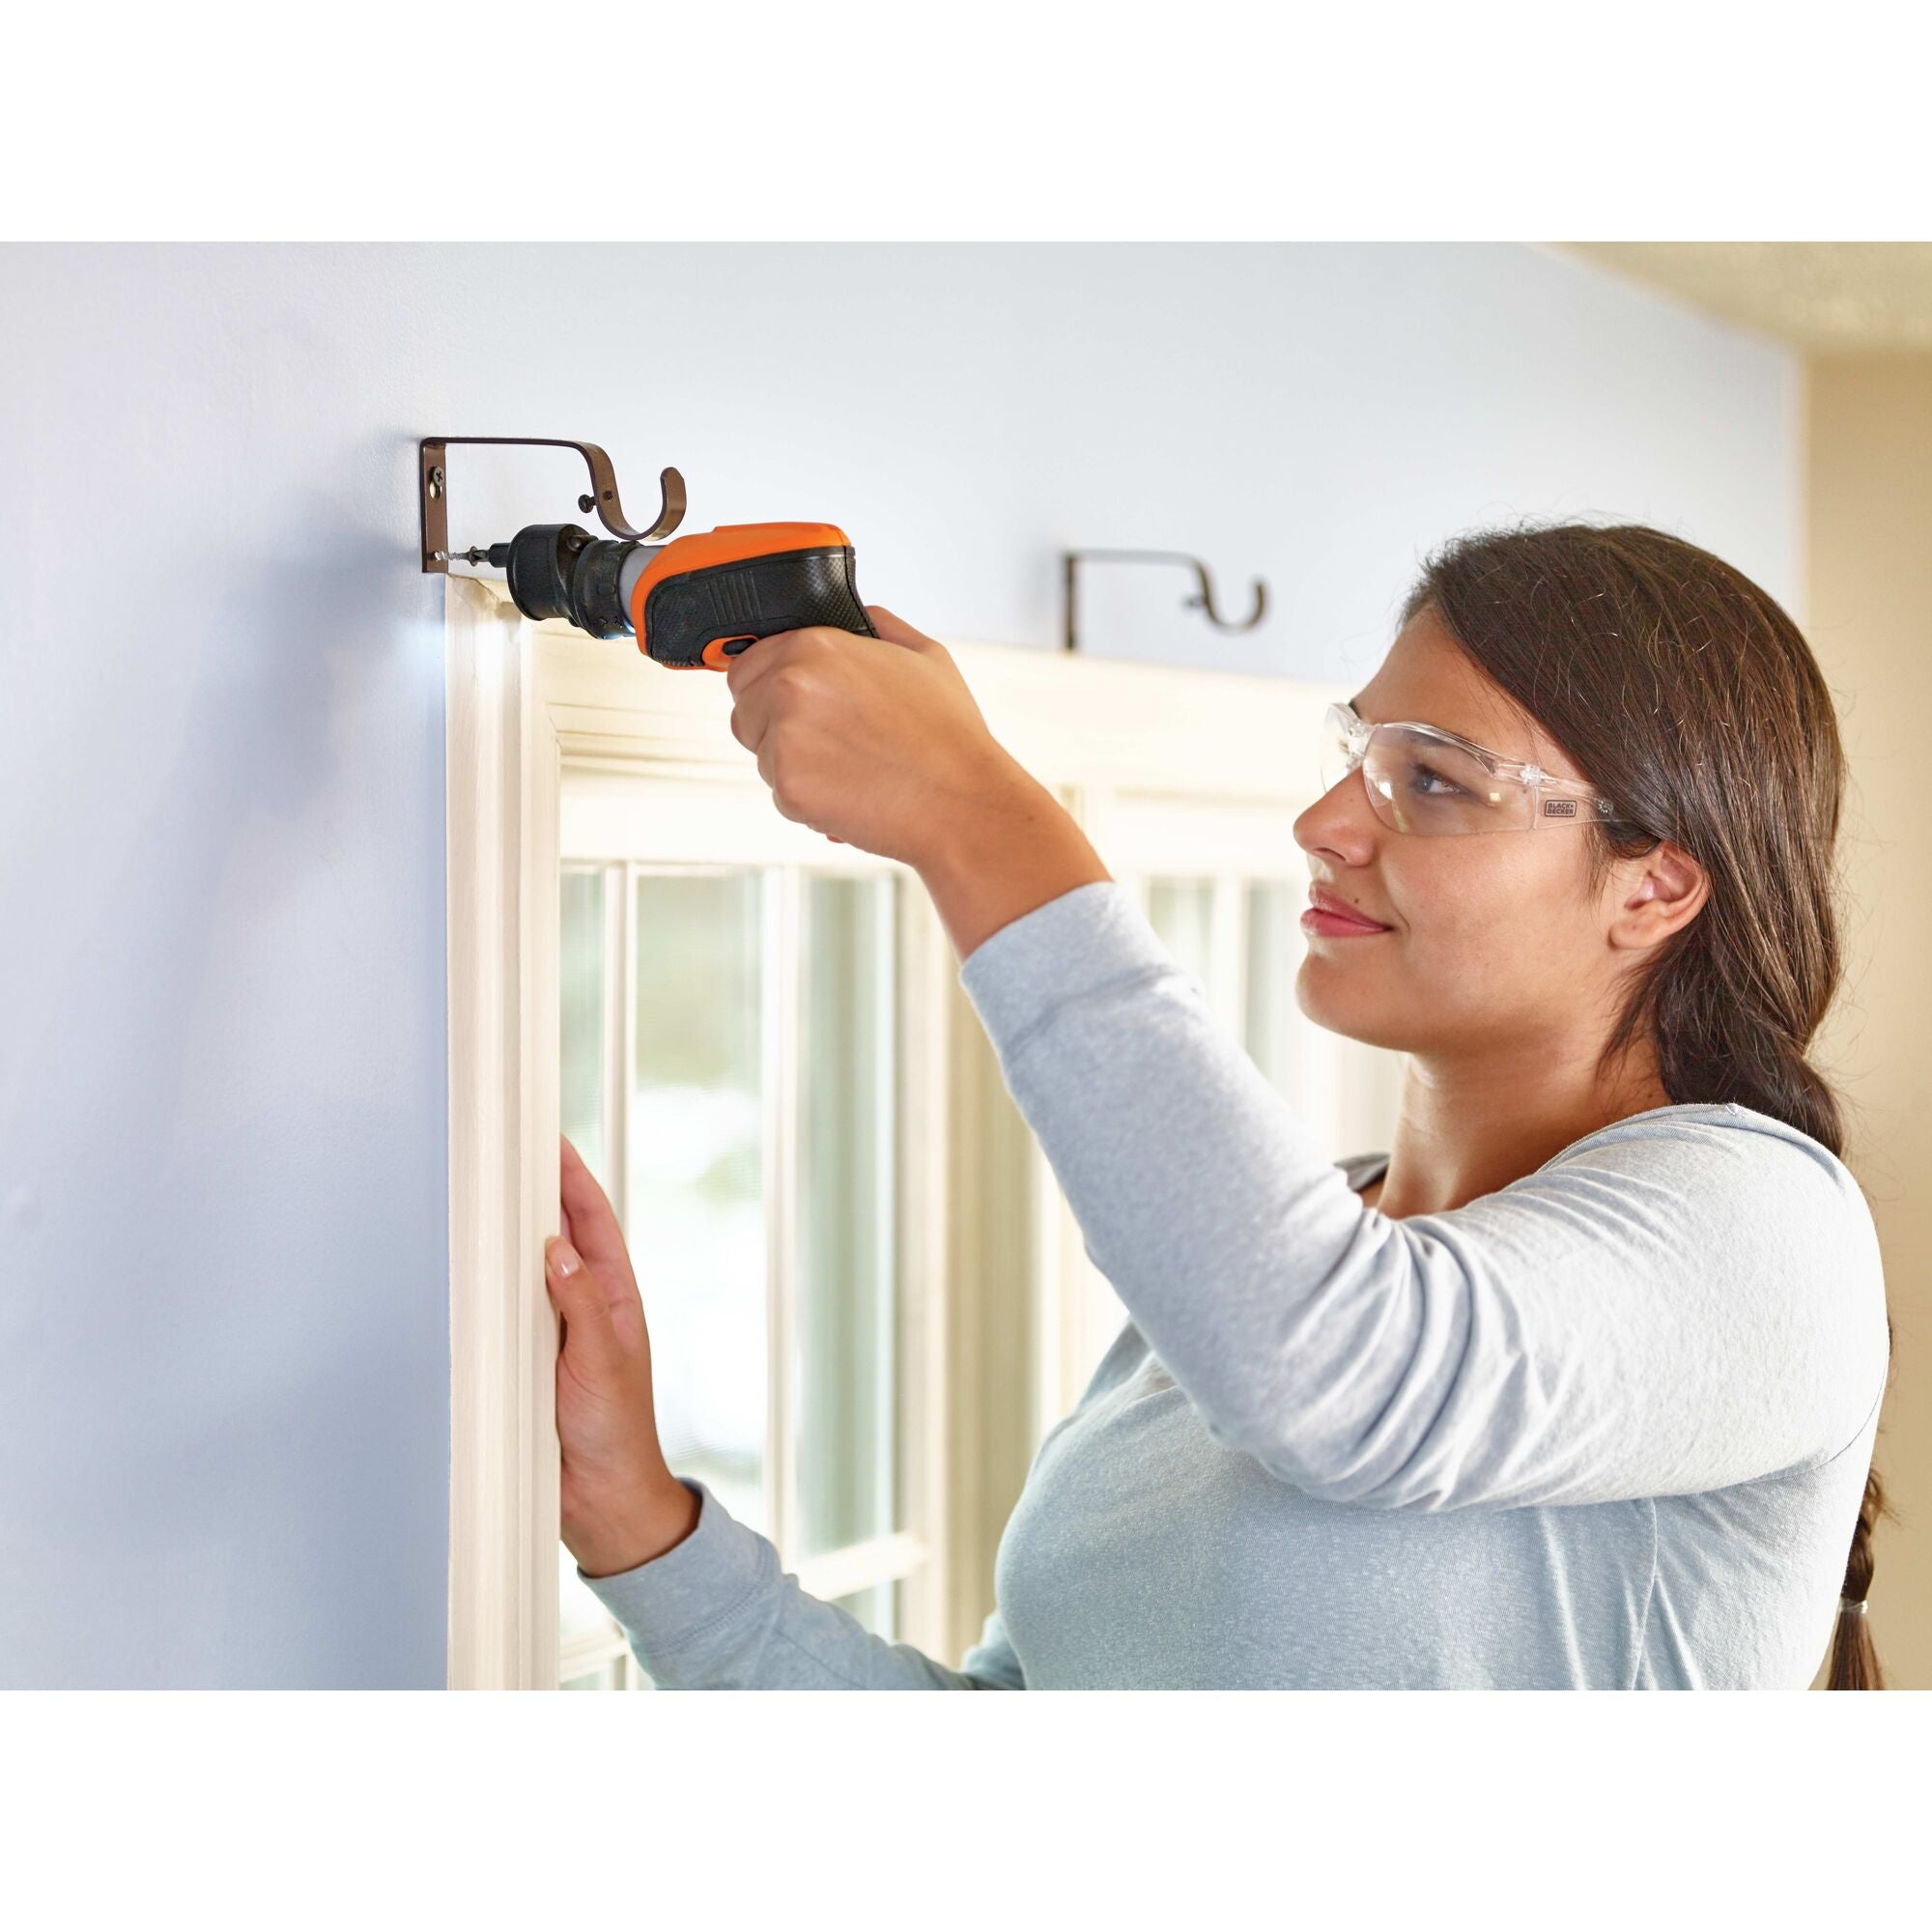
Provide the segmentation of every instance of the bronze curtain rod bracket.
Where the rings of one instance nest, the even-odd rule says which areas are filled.
[[[1200,585],[1199,595],[1183,600],[1183,609],[1202,608],[1211,624],[1224,631],[1245,632],[1260,624],[1267,611],[1266,582],[1258,577],[1253,583],[1254,603],[1250,615],[1239,623],[1223,618],[1215,609],[1213,589],[1206,565],[1187,554],[1152,551],[1085,549],[1063,552],[1065,625],[1064,649],[1069,652],[1076,650],[1077,567],[1080,562],[1095,560],[1179,563],[1194,570]]]
[[[661,505],[657,519],[646,530],[634,529],[625,518],[611,459],[599,445],[571,440],[531,438],[444,437],[422,439],[419,447],[419,497],[421,516],[421,569],[424,574],[447,574],[451,554],[447,530],[448,486],[445,447],[456,443],[558,447],[574,449],[583,456],[589,470],[592,491],[578,497],[578,508],[586,515],[594,510],[606,529],[621,541],[650,541],[669,535],[681,523],[686,507],[685,482],[673,467],[661,470]],[[473,562],[480,559],[481,550],[456,554]]]

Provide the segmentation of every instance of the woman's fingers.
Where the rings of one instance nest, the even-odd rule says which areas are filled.
[[[606,1271],[613,1283],[628,1283],[635,1289],[635,1278],[621,1228],[604,1191],[566,1137],[560,1137],[560,1205],[573,1246],[592,1267]]]
[[[566,1328],[564,1351],[579,1380],[601,1395],[615,1390],[623,1355],[612,1324],[610,1288],[569,1241],[558,1236],[545,1243],[546,1285]]]
[[[919,632],[884,606],[867,605],[865,609],[877,634],[882,639],[912,646],[937,646],[938,640]]]

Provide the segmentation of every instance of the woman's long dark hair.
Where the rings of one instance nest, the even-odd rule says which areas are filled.
[[[1773,597],[1714,554],[1654,527],[1567,522],[1481,530],[1451,540],[1429,557],[1402,611],[1403,622],[1431,608],[1465,654],[1554,740],[1625,816],[1589,829],[1592,889],[1601,888],[1615,858],[1644,854],[1667,837],[1710,872],[1712,894],[1699,915],[1662,946],[1635,987],[1602,1055],[1605,1073],[1648,1035],[1671,1102],[1734,1101],[1798,1127],[1842,1159],[1845,1141],[1839,1099],[1805,1056],[1842,978],[1835,850],[1846,777],[1831,694],[1801,632]],[[1829,1689],[1885,1688],[1864,1613],[1840,1608],[1832,1644]],[[1868,1475],[1843,1584],[1843,1600],[1862,1604],[1873,1577],[1872,1534],[1879,1514],[1893,1516],[1875,1468]]]

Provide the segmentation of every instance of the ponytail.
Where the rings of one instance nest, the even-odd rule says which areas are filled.
[[[1873,1467],[1867,1477],[1833,1630],[1827,1686],[1829,1690],[1882,1690],[1887,1688],[1867,1624],[1866,1602],[1873,1574],[1872,1534],[1879,1515],[1897,1516],[1887,1502],[1878,1471]]]

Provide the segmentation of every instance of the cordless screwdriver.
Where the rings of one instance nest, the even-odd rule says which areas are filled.
[[[505,570],[510,596],[524,615],[538,621],[562,618],[599,639],[635,634],[641,653],[669,668],[727,670],[732,658],[764,637],[816,625],[877,637],[855,589],[854,551],[844,531],[827,523],[730,524],[659,544],[595,538],[574,524],[528,526],[509,541],[468,555]]]

